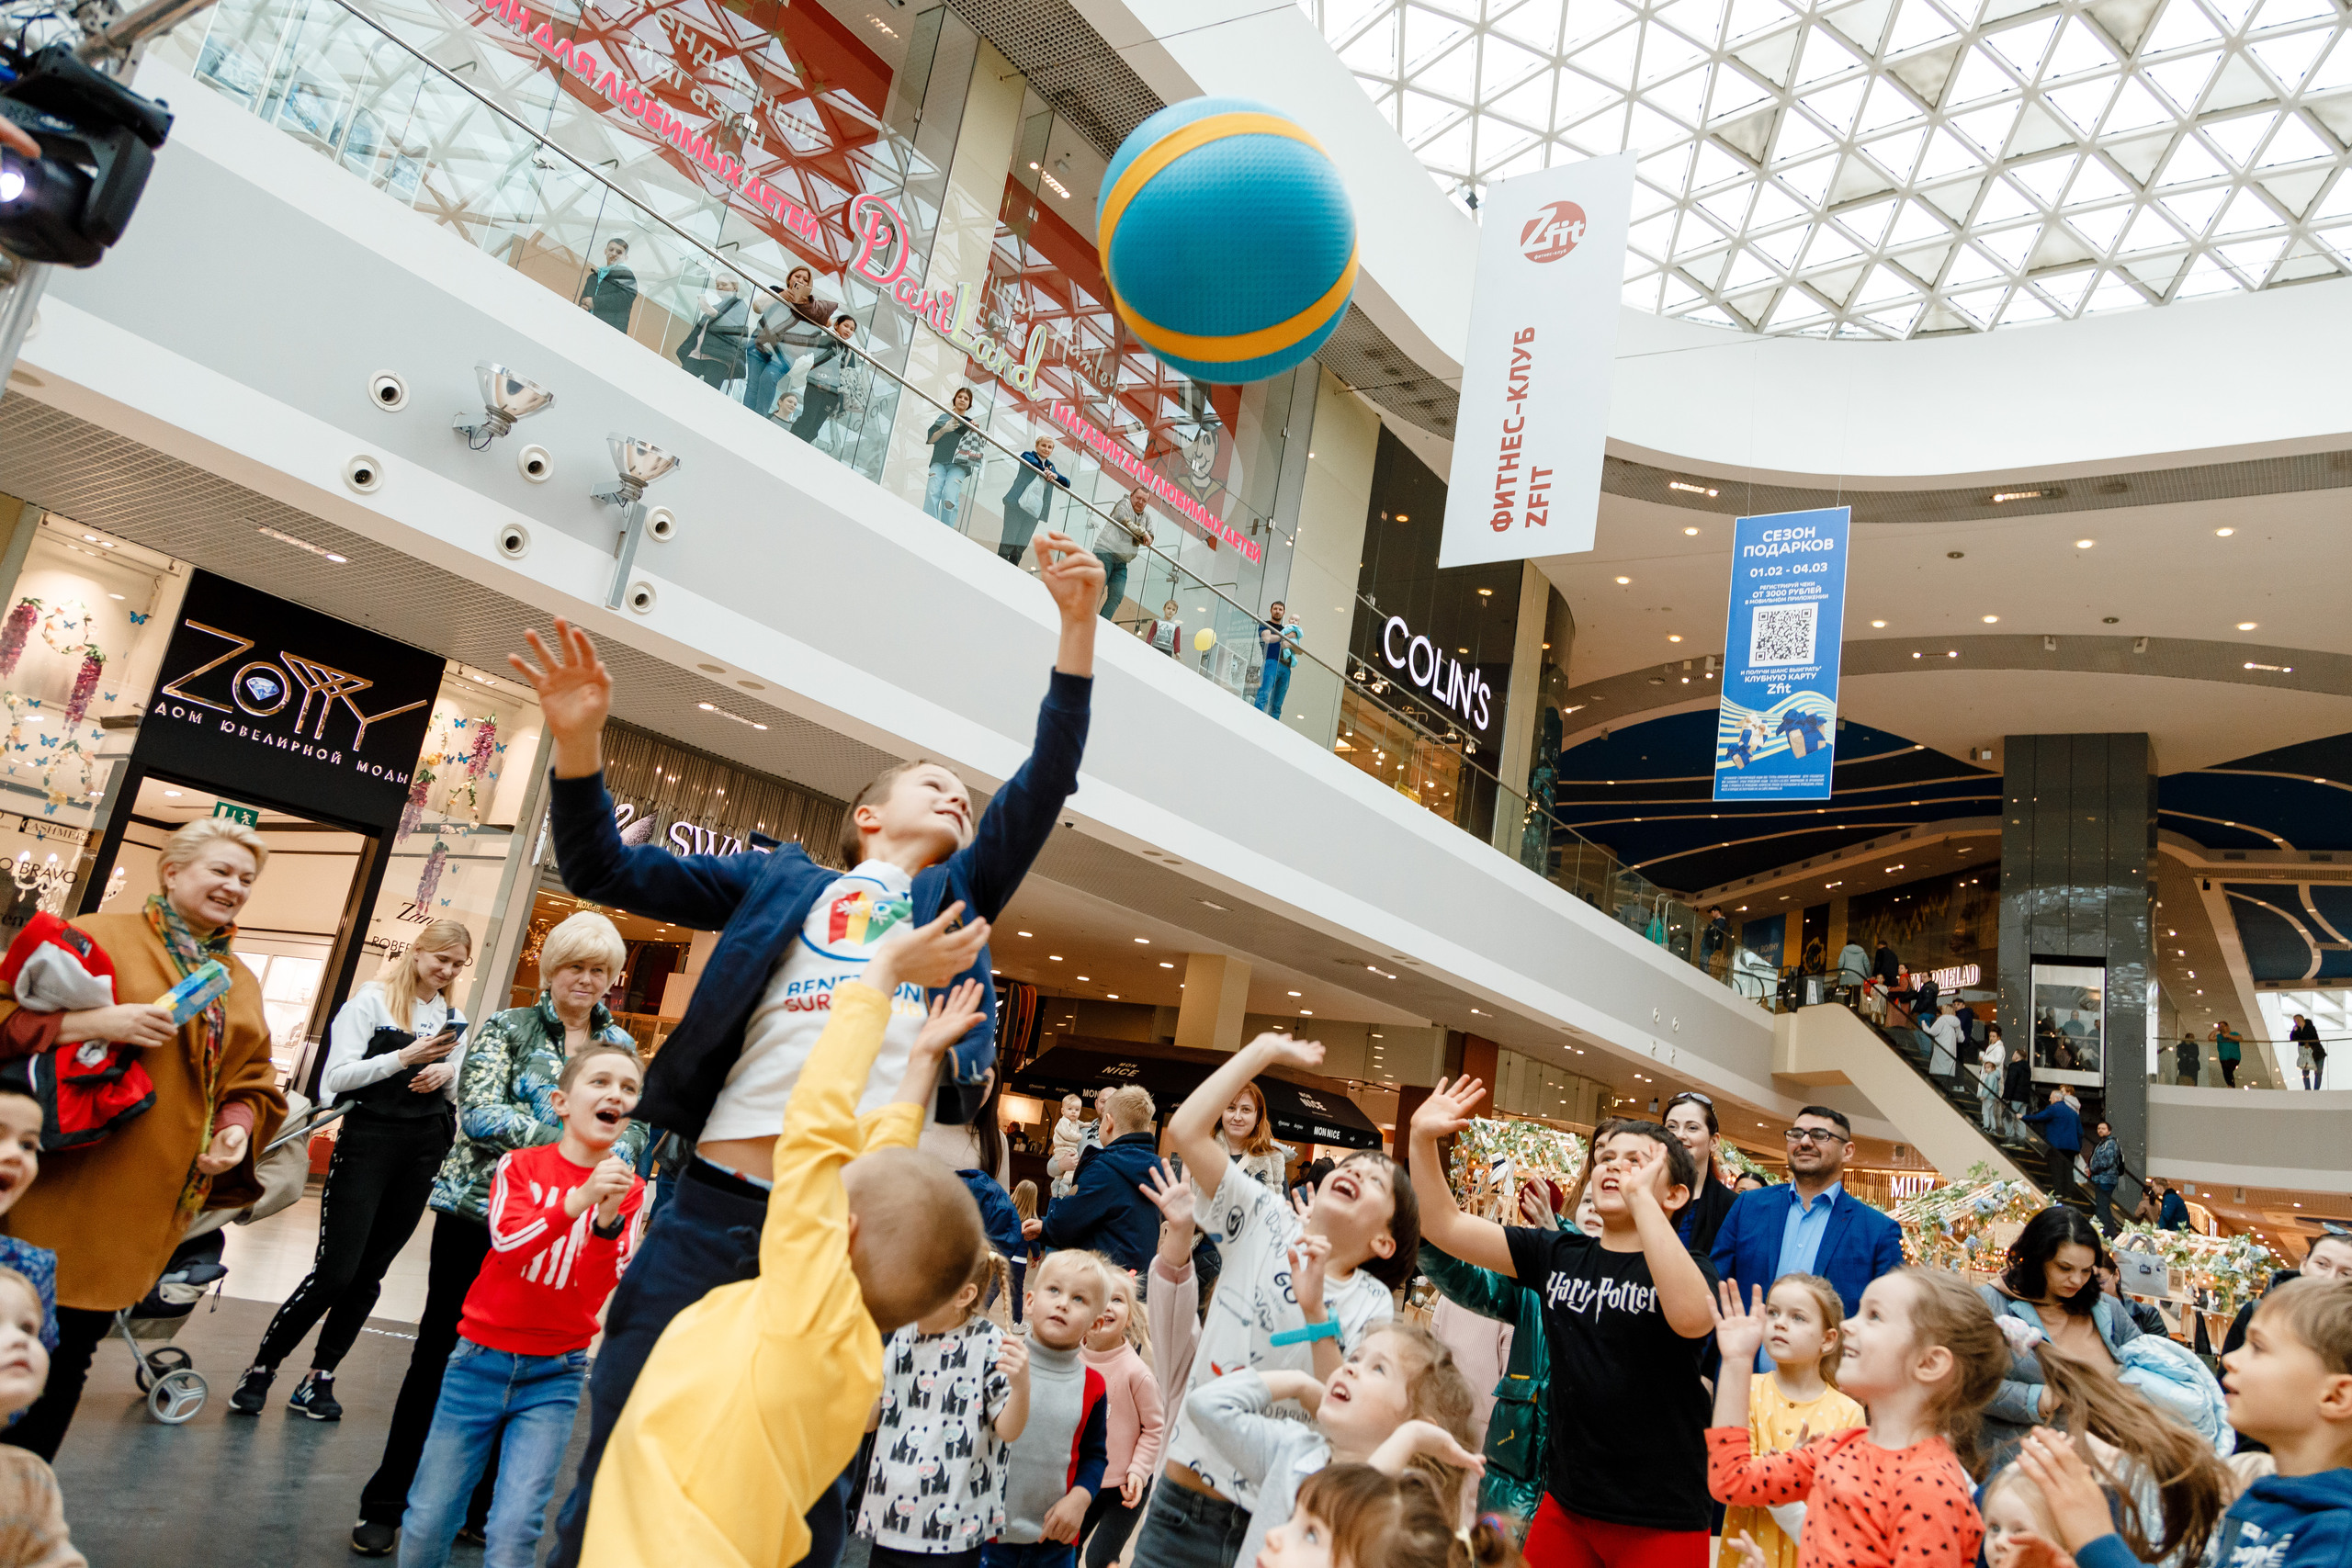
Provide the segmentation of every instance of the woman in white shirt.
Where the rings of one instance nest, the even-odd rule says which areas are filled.
[[[1977,1068],[1980,1079],[1979,1092],[1982,1126],[1986,1134],[1998,1137],[2004,1130],[2002,1092],[2005,1079],[2006,1055],[1998,1032],[1990,1031],[1988,1041],[1980,1054]]]
[[[339,1419],[342,1410],[332,1391],[336,1366],[352,1347],[378,1299],[382,1277],[423,1216],[436,1171],[450,1146],[455,1128],[456,1047],[464,1024],[445,994],[470,958],[471,935],[458,920],[436,919],[422,929],[408,950],[388,962],[377,979],[359,987],[334,1017],[320,1091],[324,1101],[349,1100],[320,1203],[320,1238],[312,1269],[277,1313],[230,1405],[233,1411],[258,1415],[277,1366],[324,1315],[309,1373],[289,1396],[288,1407],[319,1421]]]

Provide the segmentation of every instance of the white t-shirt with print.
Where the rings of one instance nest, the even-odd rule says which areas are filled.
[[[994,1539],[1005,1529],[1005,1444],[997,1438],[994,1425],[1010,1397],[1010,1382],[996,1364],[1004,1336],[994,1321],[978,1315],[943,1335],[925,1335],[911,1325],[899,1329],[886,1345],[884,1384],[866,1486],[856,1524],[857,1533],[885,1547],[926,1555],[967,1551]]]
[[[801,1070],[830,1017],[831,994],[838,985],[859,979],[882,937],[911,916],[910,873],[887,863],[869,859],[829,886],[813,904],[797,940],[789,942],[745,1029],[743,1046],[698,1137],[704,1142],[776,1135]],[[906,982],[896,992],[879,1055],[857,1109],[862,1115],[879,1109],[893,1099],[926,1014],[923,987]]]
[[[1256,1487],[1199,1436],[1183,1409],[1193,1392],[1232,1371],[1279,1370],[1313,1373],[1313,1343],[1270,1344],[1272,1334],[1305,1326],[1292,1282],[1288,1249],[1301,1235],[1301,1224],[1286,1199],[1270,1190],[1234,1163],[1227,1162],[1216,1190],[1196,1199],[1196,1222],[1218,1245],[1223,1264],[1207,1312],[1166,1453],[1170,1461],[1187,1464],[1234,1502],[1255,1507]],[[1359,1346],[1368,1332],[1393,1318],[1393,1300],[1385,1284],[1360,1268],[1342,1279],[1326,1278],[1324,1298],[1327,1315],[1340,1325],[1342,1355]],[[1303,1409],[1287,1401],[1274,1410],[1304,1419]]]

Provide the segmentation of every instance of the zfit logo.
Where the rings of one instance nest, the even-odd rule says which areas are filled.
[[[330,714],[338,702],[357,720],[351,750],[362,750],[369,726],[427,705],[422,699],[377,714],[365,713],[352,696],[376,684],[373,681],[289,652],[280,652],[282,665],[266,660],[251,660],[233,671],[227,694],[239,710],[255,717],[271,717],[283,711],[298,685],[303,696],[292,727],[295,735],[301,738],[305,724],[312,724],[308,739],[321,741]],[[229,705],[198,695],[186,688],[203,676],[255,647],[254,640],[190,619],[184,625],[232,644],[229,650],[162,686],[164,695],[225,713],[232,711]],[[311,719],[314,703],[318,708],[315,722]]]
[[[1580,206],[1566,200],[1547,204],[1528,220],[1520,237],[1523,254],[1531,262],[1548,264],[1566,257],[1584,238],[1588,220]]]

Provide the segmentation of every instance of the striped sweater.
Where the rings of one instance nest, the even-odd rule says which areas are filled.
[[[552,1356],[587,1348],[597,1330],[596,1314],[612,1291],[643,1232],[645,1185],[638,1179],[622,1201],[616,1227],[609,1234],[597,1226],[593,1205],[573,1217],[564,1213],[565,1197],[591,1177],[594,1168],[574,1164],[553,1144],[509,1153],[496,1162],[487,1206],[492,1247],[465,1301],[459,1327],[462,1337],[491,1349],[526,1356]]]

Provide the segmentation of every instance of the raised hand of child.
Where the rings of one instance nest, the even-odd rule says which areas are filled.
[[[2051,1428],[2036,1427],[2024,1440],[2015,1456],[2018,1466],[2042,1492],[2064,1548],[2070,1553],[2078,1553],[2092,1541],[2115,1530],[2100,1483],[2075,1441]]]
[[[1190,1230],[1194,1224],[1195,1207],[1193,1194],[1188,1180],[1176,1176],[1164,1159],[1148,1172],[1148,1182],[1138,1185],[1138,1191],[1159,1210],[1165,1223]]]
[[[1065,618],[1079,616],[1096,616],[1107,572],[1100,560],[1067,534],[1045,528],[1032,537],[1041,579]]]
[[[555,745],[554,767],[558,777],[583,776],[597,770],[601,728],[609,711],[613,682],[585,631],[558,617],[554,625],[555,648],[551,649],[536,630],[526,630],[526,640],[539,661],[537,665],[518,654],[509,654],[509,664],[532,686],[539,704],[544,723]]]
[[[1996,1542],[1988,1540],[1985,1548],[1986,1561],[1996,1568],[2074,1568],[2074,1559],[2055,1544],[2030,1531],[2014,1530],[2004,1533]]]
[[[1030,1359],[1029,1345],[1024,1336],[1010,1333],[1002,1338],[995,1362],[996,1370],[1017,1386],[1026,1379]]]
[[[1484,1082],[1474,1077],[1466,1076],[1452,1080],[1442,1078],[1413,1115],[1410,1124],[1412,1134],[1442,1138],[1452,1136],[1465,1129],[1472,1119],[1472,1110],[1485,1095]]]
[[[1328,1236],[1303,1233],[1287,1249],[1295,1299],[1309,1322],[1320,1322],[1325,1314],[1325,1282],[1331,1244]]]
[[[980,918],[956,927],[966,905],[957,900],[940,911],[939,917],[920,928],[905,922],[888,933],[875,950],[863,981],[888,997],[901,981],[930,987],[944,987],[967,971],[987,942],[990,924]]]
[[[1244,1050],[1256,1051],[1267,1063],[1309,1068],[1320,1066],[1325,1059],[1325,1048],[1320,1043],[1297,1040],[1292,1036],[1268,1031],[1253,1039]]]
[[[1619,1188],[1630,1209],[1638,1220],[1645,1208],[1664,1213],[1658,1188],[1665,1168],[1666,1152],[1662,1145],[1645,1140],[1627,1155],[1628,1170]]]
[[[1073,1487],[1047,1511],[1042,1523],[1041,1537],[1046,1540],[1075,1543],[1092,1496],[1085,1488]]]
[[[928,1057],[934,1065],[956,1041],[962,1039],[985,1014],[984,990],[977,980],[964,980],[948,991],[932,998],[928,1017],[914,1044],[912,1055],[918,1058]]]
[[[1715,1303],[1716,1339],[1725,1366],[1751,1365],[1765,1338],[1768,1322],[1762,1287],[1753,1287],[1752,1307],[1742,1310],[1736,1280],[1722,1280],[1717,1284],[1719,1304]]]
[[[1367,1462],[1392,1477],[1400,1475],[1414,1459],[1424,1456],[1475,1474],[1484,1474],[1484,1459],[1464,1450],[1453,1436],[1432,1422],[1414,1418],[1404,1423],[1374,1450]]]

